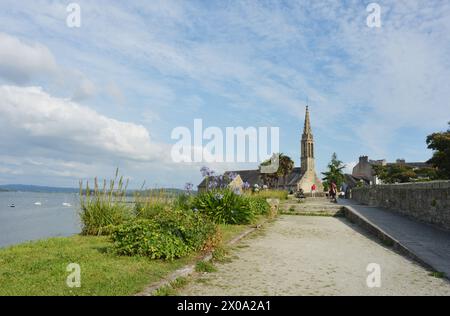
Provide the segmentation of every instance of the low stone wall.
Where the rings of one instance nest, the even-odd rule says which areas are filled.
[[[450,181],[433,181],[430,182],[394,184],[378,185],[368,187],[354,188],[352,191],[352,199],[362,204],[381,207],[393,210],[404,215],[412,217],[421,221],[433,224],[450,231]]]

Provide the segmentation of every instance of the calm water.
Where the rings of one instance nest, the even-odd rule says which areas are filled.
[[[19,192],[0,192],[0,247],[2,247],[27,241],[41,239],[51,237],[68,236],[81,232],[78,214],[78,195],[74,194],[60,193],[41,193]],[[14,208],[9,207],[8,204],[15,204]],[[63,203],[69,203],[71,206],[64,206]],[[42,205],[34,205],[39,201]]]

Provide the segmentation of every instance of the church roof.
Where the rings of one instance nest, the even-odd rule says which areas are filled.
[[[300,167],[295,167],[289,175],[287,176],[286,181],[287,185],[289,186],[296,185],[301,179],[303,175],[303,172],[302,172]]]

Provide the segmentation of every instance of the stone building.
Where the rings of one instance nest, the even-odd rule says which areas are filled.
[[[351,175],[346,175],[346,181],[350,183],[354,181],[364,181],[362,182],[369,185],[374,184],[379,184],[381,183],[374,173],[373,165],[378,165],[387,166],[392,165],[403,165],[408,166],[413,168],[413,170],[418,168],[431,167],[427,163],[421,162],[406,162],[405,159],[397,159],[396,162],[390,163],[386,162],[386,159],[374,160],[369,160],[368,156],[360,156],[358,162],[353,169]]]
[[[311,192],[311,186],[315,183],[318,192],[323,192],[323,186],[321,181],[317,176],[315,169],[314,146],[314,140],[311,127],[309,110],[307,105],[306,110],[303,131],[300,142],[300,167],[294,167],[290,174],[287,175],[285,179],[280,178],[276,186],[276,189],[283,189],[293,191],[297,191],[301,189],[306,193]],[[224,174],[225,178],[232,173],[237,174],[239,178],[238,182],[246,183],[252,187],[257,185],[261,188],[264,184],[259,168],[254,170],[245,170],[229,171]],[[205,178],[198,186],[198,190],[202,191],[206,189],[207,180]]]

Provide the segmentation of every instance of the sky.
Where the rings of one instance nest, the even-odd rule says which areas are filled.
[[[369,27],[366,22],[368,1],[230,1],[159,0],[145,1],[76,1],[80,9],[81,27],[67,27],[69,1],[25,0],[0,0],[0,184],[14,183],[76,187],[80,179],[112,177],[117,166],[130,183],[130,187],[140,187],[144,181],[148,187],[183,187],[186,182],[200,183],[200,166],[207,165],[218,172],[256,167],[258,163],[175,163],[169,154],[176,141],[170,135],[177,126],[193,130],[194,119],[202,119],[204,127],[280,127],[280,151],[292,157],[297,167],[300,163],[300,139],[303,128],[305,105],[309,105],[315,144],[316,168],[318,173],[324,171],[334,151],[350,170],[362,154],[374,159],[424,161],[432,157],[424,142],[428,134],[446,129],[450,116],[450,1],[376,1],[381,9],[381,27]]]

